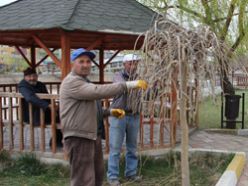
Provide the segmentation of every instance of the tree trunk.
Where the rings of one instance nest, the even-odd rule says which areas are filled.
[[[180,71],[181,72],[180,75],[181,80],[180,89],[180,115],[181,133],[182,133],[181,138],[181,166],[182,182],[182,186],[190,186],[189,166],[188,149],[189,142],[188,129],[189,131],[188,127],[186,115],[186,103],[187,99],[186,95],[187,91],[187,77],[188,79],[187,72],[187,61],[183,58],[182,62],[181,60]]]
[[[229,79],[228,74],[228,62],[226,61],[219,61],[220,66],[221,70],[221,81],[222,89],[224,93],[224,95],[229,94],[229,95],[233,95],[235,94],[235,90],[232,84]]]

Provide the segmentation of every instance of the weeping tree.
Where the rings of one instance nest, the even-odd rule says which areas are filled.
[[[182,24],[188,27],[199,24],[204,24],[208,26],[211,30],[217,37],[221,43],[227,44],[228,48],[228,54],[229,58],[225,61],[221,59],[217,59],[217,60],[221,67],[220,69],[222,84],[223,92],[227,94],[234,94],[234,89],[229,80],[228,76],[230,60],[236,54],[242,54],[247,50],[248,46],[248,0],[138,0],[138,1],[160,13],[170,15],[169,18],[177,22],[178,21]]]
[[[163,99],[164,95],[171,90],[172,84],[176,85],[177,92],[179,93],[180,116],[181,134],[181,139],[182,143],[181,148],[181,170],[182,186],[189,186],[190,182],[188,156],[188,147],[189,139],[188,135],[189,131],[186,114],[187,112],[186,103],[189,103],[190,108],[194,106],[193,101],[197,106],[200,100],[198,96],[195,101],[188,93],[188,88],[193,89],[198,89],[195,91],[200,92],[201,83],[207,78],[211,78],[212,95],[215,95],[214,90],[216,79],[216,71],[222,71],[227,74],[228,68],[227,61],[230,61],[230,48],[225,45],[223,41],[214,33],[210,27],[200,26],[190,30],[185,28],[178,24],[169,20],[164,16],[160,16],[155,22],[154,26],[145,33],[144,43],[142,48],[143,54],[143,60],[139,63],[138,70],[139,78],[146,80],[149,85],[149,90],[141,95],[136,93],[137,97],[133,99],[129,103],[133,109],[131,110],[137,110],[138,102],[146,100],[148,94],[154,96],[149,96],[150,101],[154,102],[159,99]],[[167,116],[162,108],[159,114],[159,123],[165,121]],[[192,81],[197,81],[192,87]],[[242,67],[237,62],[236,66]],[[199,109],[192,108],[195,112]],[[217,59],[220,63],[214,63]]]

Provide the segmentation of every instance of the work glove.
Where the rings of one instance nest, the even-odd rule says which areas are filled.
[[[110,109],[110,112],[111,116],[117,117],[119,119],[123,118],[125,115],[125,111],[122,109]]]
[[[148,86],[147,82],[143,80],[137,80],[133,81],[128,81],[126,82],[127,88],[128,89],[132,89],[137,88],[141,89],[146,90]]]

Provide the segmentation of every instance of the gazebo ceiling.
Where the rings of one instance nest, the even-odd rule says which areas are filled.
[[[64,32],[69,36],[71,48],[85,47],[86,48],[92,44],[95,43],[94,49],[98,49],[103,48],[107,50],[122,50],[127,49],[131,50],[134,49],[134,44],[136,41],[138,36],[129,34],[109,33],[98,32],[80,31],[81,30],[75,31],[67,31],[65,32],[61,29],[49,29],[45,30],[36,30],[14,31],[0,31],[0,44],[5,45],[15,45],[19,46],[28,47],[32,46],[39,47],[37,43],[33,40],[33,36],[38,36],[48,48],[61,48],[61,36]],[[136,48],[140,48],[143,42],[143,36],[138,41]]]

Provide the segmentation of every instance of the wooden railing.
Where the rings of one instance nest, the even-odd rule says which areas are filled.
[[[59,94],[36,94],[42,99],[49,99],[52,105],[51,114],[52,118],[51,121],[51,125],[45,125],[45,115],[43,109],[40,109],[40,126],[38,127],[34,126],[33,122],[32,109],[33,109],[31,104],[29,104],[29,111],[30,123],[28,124],[23,122],[23,111],[21,105],[23,100],[23,96],[16,92],[16,84],[10,84],[7,86],[0,85],[1,90],[12,91],[12,92],[0,92],[0,150],[4,148],[11,150],[15,148],[20,151],[27,150],[26,145],[30,151],[39,151],[43,152],[48,151],[46,148],[46,140],[48,140],[45,135],[45,131],[49,130],[52,138],[52,146],[51,150],[53,154],[57,152],[56,145],[56,129],[60,127],[56,123],[56,109],[59,99]],[[175,138],[176,132],[172,130],[173,126],[171,120],[171,111],[172,103],[170,103],[170,94],[168,94],[156,102],[151,102],[147,101],[143,102],[143,110],[140,116],[140,133],[139,142],[141,149],[154,148],[164,148],[173,146],[172,138]],[[109,153],[109,127],[108,118],[104,119],[105,133],[106,140],[105,141],[105,152]],[[48,87],[49,92],[59,92],[60,83],[45,83]],[[13,128],[18,128],[18,140],[14,140]],[[103,100],[103,105],[105,108],[109,108],[110,100]],[[24,143],[24,138],[28,136],[30,137],[29,145]],[[24,134],[23,129],[29,127],[29,133]],[[40,142],[38,148],[35,142],[38,138]],[[4,135],[4,130],[8,129],[8,135]],[[38,134],[33,131],[37,129],[40,131]],[[145,128],[150,131],[145,134]],[[188,112],[195,112],[195,110],[191,110]],[[192,93],[191,96],[195,96],[195,93]],[[157,134],[155,134],[155,129],[157,130]],[[16,145],[15,142],[19,142]]]
[[[240,76],[236,76],[237,86],[239,88],[247,88],[248,86],[248,76],[242,75],[238,75]]]
[[[22,106],[23,96],[19,93],[0,92],[0,150],[8,146],[8,150],[12,150],[16,147],[19,148],[19,151],[27,150],[24,143],[24,128],[29,126],[29,135],[30,139],[29,150],[34,152],[35,148],[35,139],[39,138],[35,138],[34,129],[35,128],[34,124],[33,111],[33,107],[31,103],[29,105],[29,123],[24,123],[23,118],[23,108]],[[42,99],[50,99],[52,107],[51,108],[51,125],[45,125],[45,117],[44,110],[40,108],[40,125],[39,127],[41,136],[39,136],[40,140],[39,149],[41,152],[45,152],[45,140],[46,142],[45,133],[45,128],[50,128],[52,136],[52,142],[51,149],[53,153],[56,153],[56,128],[58,128],[56,121],[56,105],[59,98],[59,95],[43,94],[36,94]],[[19,140],[14,140],[14,134],[13,132],[14,128],[18,128]],[[3,135],[6,128],[8,131],[8,135]],[[4,98],[6,98],[7,102],[3,103]],[[18,142],[18,147],[16,146],[15,142]],[[5,117],[2,113],[7,113]],[[4,137],[7,136],[8,140]],[[4,142],[7,141],[7,143]]]
[[[46,86],[49,94],[59,94],[59,91],[61,82],[44,82],[44,83]],[[18,84],[0,84],[0,92],[18,92]]]

